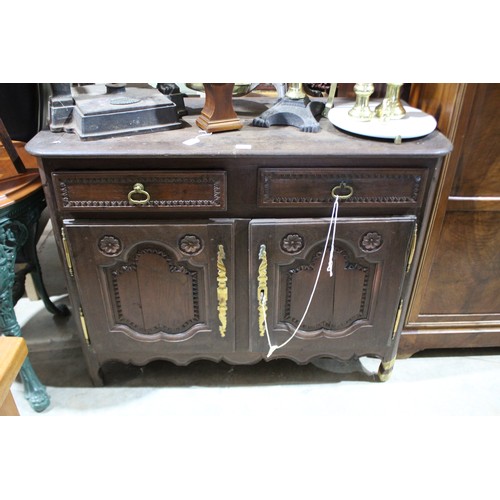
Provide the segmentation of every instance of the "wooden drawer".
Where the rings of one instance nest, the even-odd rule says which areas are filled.
[[[129,213],[141,210],[152,211],[173,211],[177,212],[194,211],[226,211],[226,173],[222,171],[170,171],[166,172],[148,171],[100,171],[98,172],[56,172],[52,174],[55,197],[58,209],[63,212],[90,212],[109,211]],[[133,190],[138,183],[142,186],[139,190]]]
[[[332,189],[344,183],[352,189],[352,195],[342,202],[354,207],[382,207],[415,208],[420,206],[424,198],[427,174],[427,168],[407,168],[403,170],[394,168],[314,168],[306,167],[302,169],[284,169],[262,168],[259,172],[258,205],[263,208],[310,207],[321,207],[331,206],[332,200]],[[339,190],[337,194],[347,194],[349,189]]]

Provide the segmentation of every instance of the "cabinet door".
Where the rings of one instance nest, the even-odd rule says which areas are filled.
[[[232,223],[223,221],[203,224],[101,223],[66,222],[65,228],[90,344],[98,354],[113,353],[113,359],[121,359],[126,352],[134,362],[169,356],[190,353],[216,353],[234,350],[233,228]]]
[[[329,221],[322,220],[254,220],[250,224],[251,268],[251,323],[250,346],[253,351],[267,352],[269,348],[266,330],[266,324],[272,345],[279,345],[288,340],[298,327],[296,336],[282,348],[275,351],[275,356],[287,356],[303,362],[317,355],[334,355],[345,359],[361,355],[375,355],[382,357],[389,355],[395,340],[393,330],[401,296],[415,222],[414,216],[379,218],[344,218],[338,220],[333,255],[333,278],[327,270],[331,242],[319,276],[315,293],[307,313],[301,323],[315,283],[324,250]],[[266,308],[260,300],[264,291],[267,296]]]

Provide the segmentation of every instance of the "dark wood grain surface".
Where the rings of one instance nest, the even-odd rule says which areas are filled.
[[[350,156],[354,155],[362,157],[385,156],[398,157],[411,155],[422,156],[428,155],[439,156],[446,154],[451,150],[451,144],[443,135],[435,132],[423,138],[407,140],[398,145],[389,140],[372,140],[368,138],[353,136],[337,129],[324,117],[320,119],[321,131],[317,133],[304,133],[294,127],[274,126],[267,128],[255,127],[251,125],[252,119],[268,108],[274,102],[266,98],[244,98],[234,99],[234,107],[244,127],[240,130],[199,137],[200,142],[186,146],[185,141],[195,138],[204,132],[194,122],[201,112],[204,101],[200,98],[188,98],[185,103],[190,115],[184,117],[185,126],[181,129],[89,141],[81,140],[76,134],[64,133],[41,132],[27,146],[27,151],[36,156],[51,157],[97,157],[138,156],[144,158],[165,156],[198,158],[229,156],[233,157],[278,156]]]
[[[439,132],[400,144],[345,134],[323,118],[320,133],[304,133],[293,127],[258,128],[250,125],[252,118],[266,109],[272,100],[235,99],[235,109],[244,124],[242,130],[206,135],[193,123],[203,106],[202,99],[190,99],[184,129],[83,142],[75,134],[40,132],[28,145],[29,152],[40,157],[40,169],[58,247],[66,268],[68,287],[90,375],[96,384],[101,383],[100,366],[113,360],[141,365],[158,358],[182,364],[201,358],[238,363],[251,363],[268,358],[259,314],[260,304],[256,288],[263,272],[258,252],[263,245],[270,251],[266,272],[269,285],[269,329],[275,343],[284,339],[294,328],[310,293],[319,255],[323,252],[333,200],[332,190],[345,183],[352,191],[352,198],[340,202],[338,248],[334,254],[336,272],[334,281],[320,280],[319,289],[299,336],[271,358],[287,357],[302,364],[319,355],[348,359],[366,355],[375,356],[388,365],[395,357],[401,325],[397,318],[403,315],[423,242],[443,158],[451,149],[451,143]],[[135,182],[142,182],[154,200],[138,207],[126,199]],[[225,283],[228,300],[225,331],[221,317],[221,282]],[[225,187],[215,193],[208,179],[218,178]],[[288,241],[303,240],[303,248],[294,250]],[[177,179],[170,188],[167,180]],[[200,197],[210,204],[200,205]],[[183,204],[195,209],[184,211]]]

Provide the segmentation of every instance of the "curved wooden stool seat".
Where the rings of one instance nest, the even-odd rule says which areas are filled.
[[[31,195],[33,193],[42,188],[41,181],[38,172],[27,172],[29,173],[21,174],[15,178],[9,178],[4,180],[0,179],[0,209],[20,201]],[[0,155],[3,153],[0,149]]]

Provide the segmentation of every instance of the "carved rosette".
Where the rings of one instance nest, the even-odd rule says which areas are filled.
[[[195,255],[199,253],[202,249],[202,243],[201,239],[194,235],[189,235],[189,234],[182,237],[179,242],[179,247],[181,251],[185,254],[190,255]]]
[[[378,233],[373,231],[366,233],[361,237],[359,245],[362,250],[369,253],[379,250],[383,243],[382,236]]]
[[[105,235],[99,240],[98,245],[98,249],[103,255],[111,257],[116,256],[121,253],[122,249],[122,244],[120,240],[114,236],[110,235]]]
[[[300,252],[304,247],[304,240],[302,236],[298,234],[294,233],[290,233],[283,238],[281,242],[281,247],[282,251],[286,253],[293,254]]]

